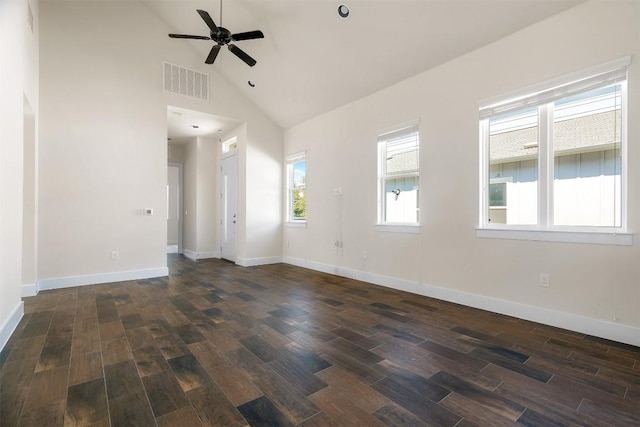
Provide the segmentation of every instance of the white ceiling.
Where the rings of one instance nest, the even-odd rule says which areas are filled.
[[[224,118],[201,112],[195,111],[173,106],[168,106],[167,111],[167,135],[170,139],[168,144],[184,144],[199,136],[212,136],[217,134],[221,135],[239,125],[239,121]]]
[[[258,61],[256,67],[249,67],[226,49],[222,51],[213,65],[280,126],[285,129],[353,101],[506,36],[516,31],[578,4],[581,0],[291,0],[222,0],[223,14],[220,24],[219,1],[199,1],[177,0],[169,1],[143,0],[150,10],[168,25],[168,32],[202,35],[210,35],[207,27],[196,12],[198,8],[208,11],[218,26],[224,26],[234,33],[260,29],[266,34],[264,39],[241,41],[235,43]],[[195,50],[204,61],[212,45],[212,41],[190,40],[173,40]],[[337,8],[341,2],[350,6],[349,18],[338,17]],[[256,84],[255,89],[248,86],[249,79]]]

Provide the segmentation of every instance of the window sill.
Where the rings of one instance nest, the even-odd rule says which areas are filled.
[[[477,237],[482,238],[517,240],[574,243],[612,245],[629,246],[633,245],[633,234],[628,232],[598,231],[582,231],[550,230],[528,229],[487,228],[480,228],[475,230]]]
[[[416,234],[420,233],[421,229],[419,224],[378,224],[374,227],[376,227],[376,231],[384,232],[403,233],[407,233]]]
[[[284,223],[284,226],[290,228],[306,228],[306,221],[298,221],[292,222],[294,221],[289,221]]]

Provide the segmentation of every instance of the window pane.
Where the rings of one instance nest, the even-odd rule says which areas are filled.
[[[232,151],[237,149],[237,139],[238,138],[234,137],[222,143],[222,152],[225,153]]]
[[[306,160],[302,160],[293,164],[293,177],[292,175],[293,188],[305,187],[306,181]]]
[[[418,170],[418,138],[417,131],[406,136],[389,140],[386,143],[386,171],[387,175],[393,175],[410,173]]]
[[[404,178],[386,179],[384,183],[385,187],[384,198],[385,196],[385,216],[384,220],[387,222],[410,223],[418,223],[418,199],[419,177],[409,177]]]
[[[488,217],[490,222],[521,225],[532,224],[537,224],[538,198],[538,109],[534,108],[494,117],[489,121],[489,157],[490,161],[489,180],[489,208]],[[500,198],[504,205],[492,205],[492,199]]]
[[[554,224],[561,225],[594,226],[621,226],[621,140],[620,136],[621,124],[621,85],[613,85],[554,102]]]
[[[489,207],[507,207],[506,194],[506,188],[507,182],[498,182],[496,183],[491,183],[489,191]]]
[[[292,200],[292,220],[301,220],[306,219],[306,189],[302,188],[292,190],[290,200]]]

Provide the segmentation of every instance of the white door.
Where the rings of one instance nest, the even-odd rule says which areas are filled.
[[[221,197],[222,201],[221,206],[221,258],[236,262],[236,241],[237,219],[237,155],[233,154],[227,156],[222,159],[221,172]]]

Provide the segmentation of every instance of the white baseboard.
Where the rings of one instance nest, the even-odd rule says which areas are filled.
[[[203,259],[220,258],[220,255],[218,251],[211,251],[207,252],[200,252],[198,255],[198,259]]]
[[[187,249],[183,249],[183,255],[188,258],[194,261],[201,259],[220,258],[220,254],[218,251],[198,252],[192,251]]]
[[[168,244],[167,247],[167,253],[170,254],[179,253],[179,248],[177,244]]]
[[[38,290],[46,290],[64,288],[87,285],[116,282],[124,281],[145,279],[168,276],[168,267],[159,267],[157,268],[116,272],[90,275],[43,279],[38,281]]]
[[[250,258],[236,258],[236,264],[240,266],[246,267],[264,265],[281,263],[283,258],[278,256],[276,257],[272,257]]]
[[[282,262],[310,269],[366,282],[437,299],[460,304],[518,318],[599,337],[640,347],[640,328],[608,321],[548,309],[496,298],[440,287],[405,280],[362,271],[289,257],[283,257]]]
[[[24,314],[24,302],[20,301],[9,317],[0,328],[0,351],[3,350],[11,335],[15,330],[17,326],[22,318]]]
[[[37,283],[33,283],[35,284],[28,284],[22,285],[21,290],[21,297],[29,297],[37,295],[38,291],[39,291]]]
[[[183,248],[183,255],[189,259],[190,259],[193,261],[197,261],[198,258],[197,257],[198,254],[196,252],[186,249]]]

